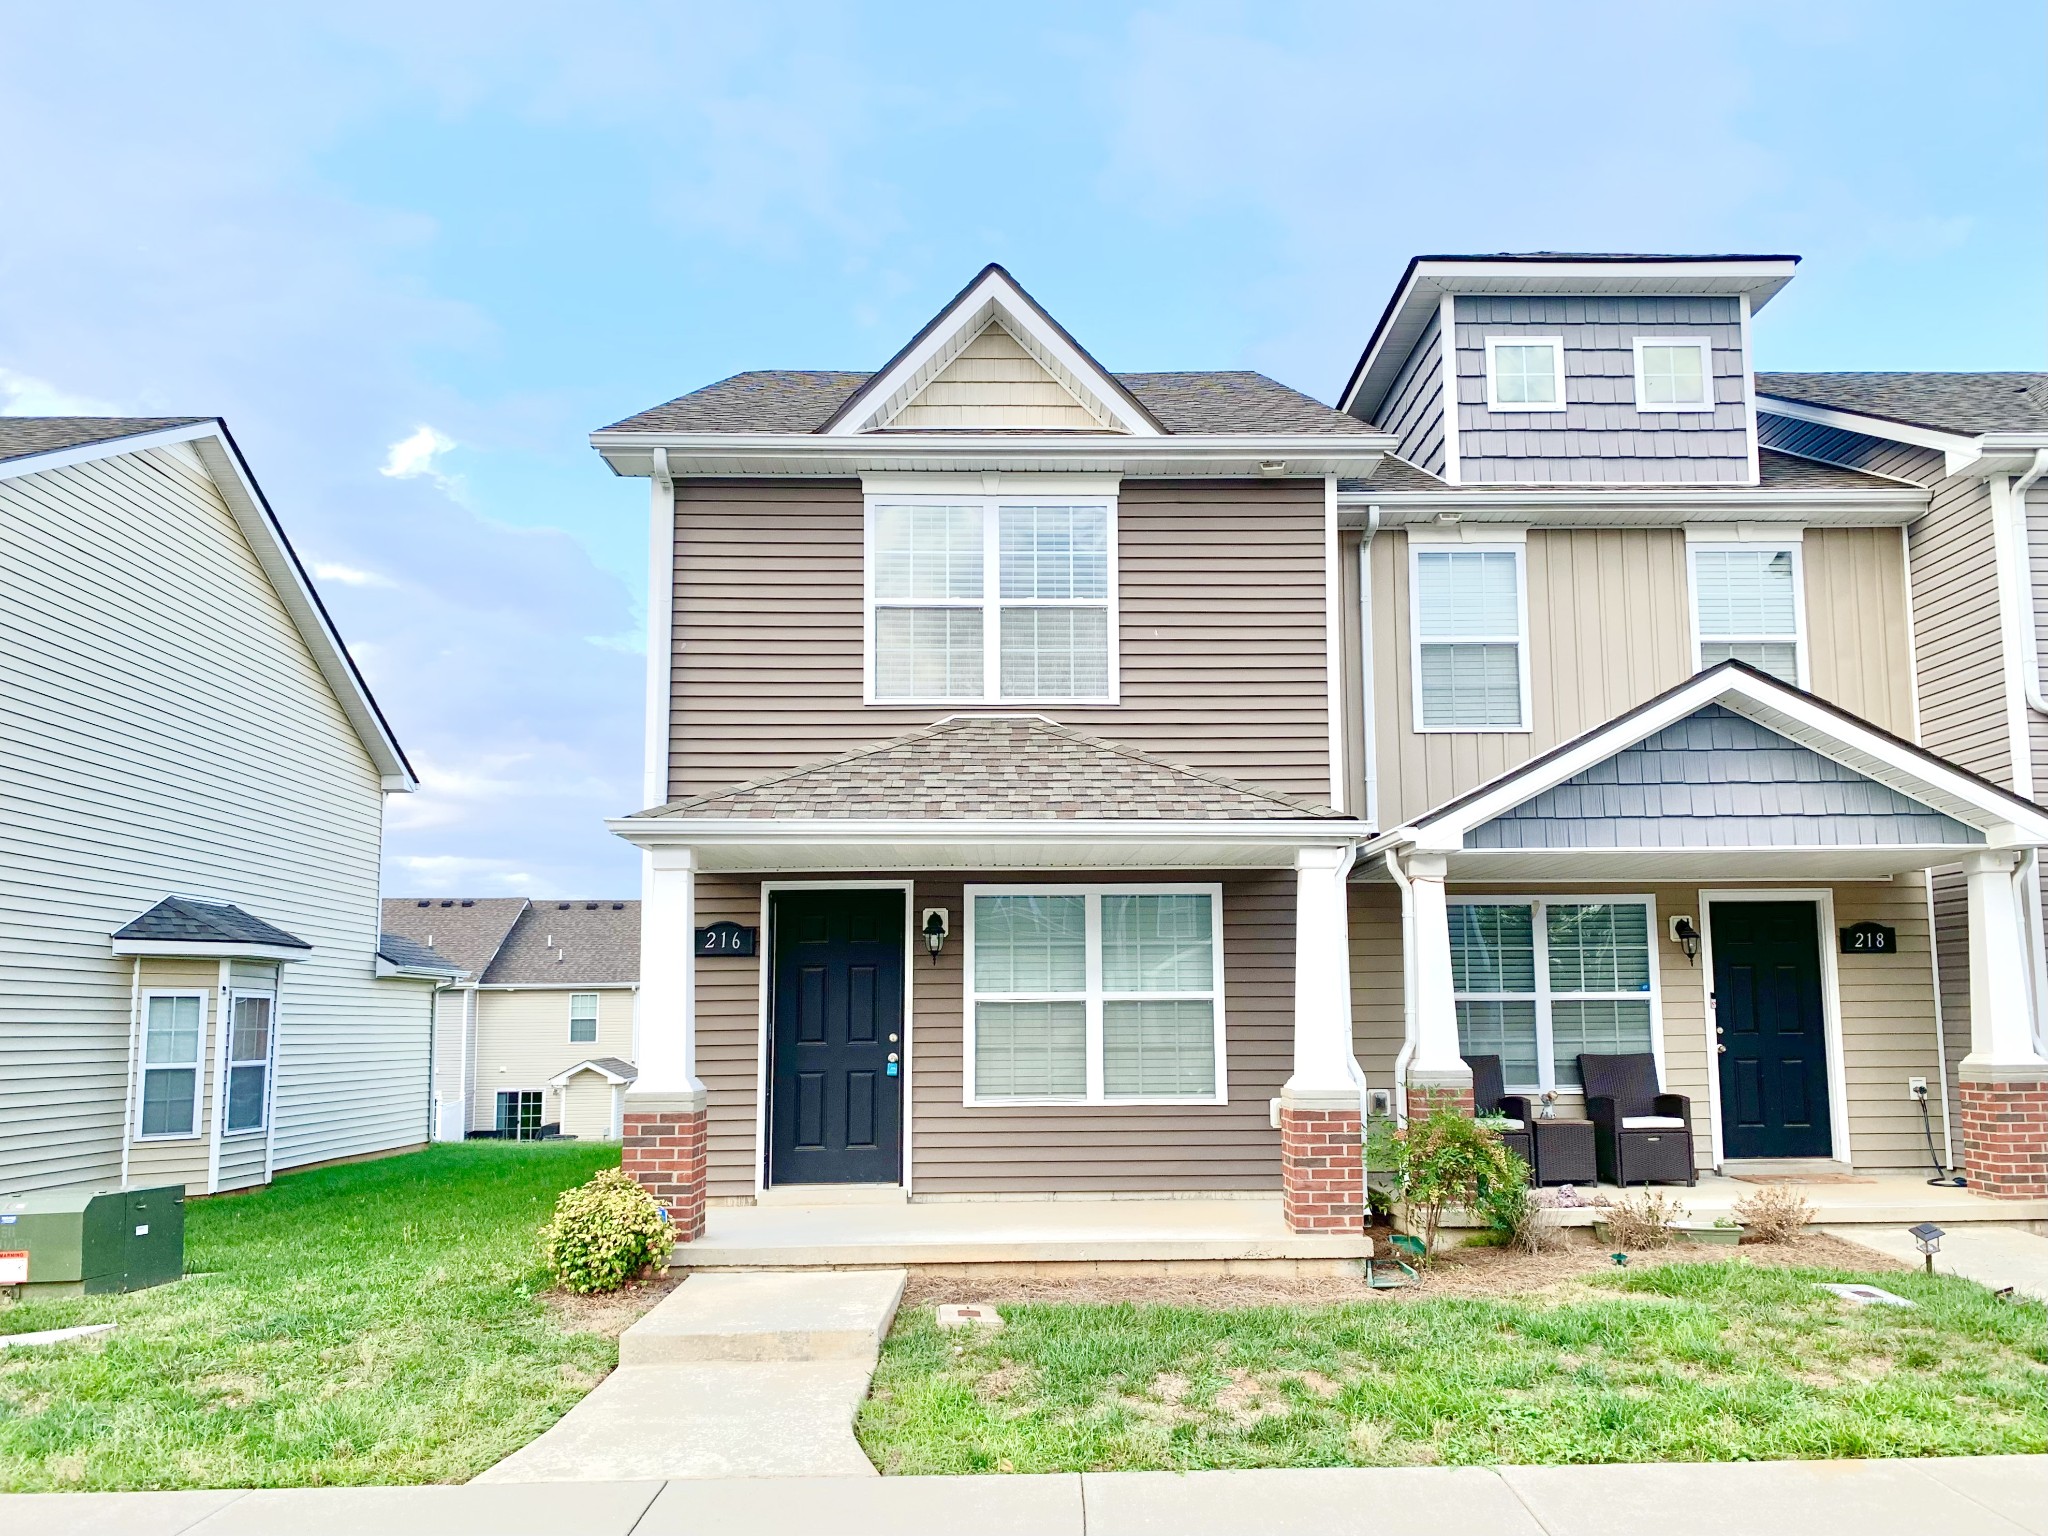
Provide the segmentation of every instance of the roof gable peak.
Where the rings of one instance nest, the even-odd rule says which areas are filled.
[[[1157,436],[1166,429],[1117,377],[1107,371],[998,264],[991,263],[928,322],[896,356],[850,395],[818,431],[826,436],[846,436],[891,429],[930,431],[1015,427]],[[1006,390],[1029,404],[960,404],[977,382],[970,373],[1018,373]],[[954,368],[977,343],[989,354],[982,369]],[[1030,377],[1030,364],[1044,377]],[[942,389],[927,398],[935,383]]]

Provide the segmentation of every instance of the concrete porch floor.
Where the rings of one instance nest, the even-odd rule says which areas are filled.
[[[886,1204],[775,1204],[711,1207],[704,1237],[676,1248],[673,1267],[695,1270],[1076,1264],[1189,1268],[1336,1271],[1369,1252],[1364,1234],[1300,1234],[1288,1231],[1277,1198],[945,1201]],[[2048,1201],[1995,1201],[1963,1189],[1931,1187],[1915,1174],[1857,1174],[1857,1182],[1795,1184],[1816,1213],[1816,1225],[1905,1227],[1919,1222],[2048,1224]],[[1694,1219],[1712,1222],[1761,1185],[1707,1174],[1696,1186],[1653,1186],[1685,1206]],[[1561,1211],[1565,1224],[1591,1225],[1594,1208]],[[1581,1194],[1618,1198],[1622,1192],[1610,1187],[1582,1187]]]

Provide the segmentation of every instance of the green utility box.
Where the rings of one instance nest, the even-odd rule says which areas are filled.
[[[184,1189],[181,1185],[131,1190],[85,1187],[0,1195],[0,1286],[25,1299],[129,1291],[180,1279],[183,1273]]]

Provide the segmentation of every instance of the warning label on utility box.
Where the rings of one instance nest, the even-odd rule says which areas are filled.
[[[22,1284],[28,1282],[29,1253],[23,1251],[0,1251],[0,1286]]]

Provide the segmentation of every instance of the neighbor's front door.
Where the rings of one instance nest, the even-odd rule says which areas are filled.
[[[1831,1155],[1830,1109],[1817,911],[1813,902],[1715,902],[1711,908],[1714,1003],[1719,1051],[1723,1154],[1728,1159],[1822,1157]]]
[[[772,957],[769,1184],[898,1183],[901,1175],[905,895],[899,890],[821,890],[776,892],[771,913]]]

